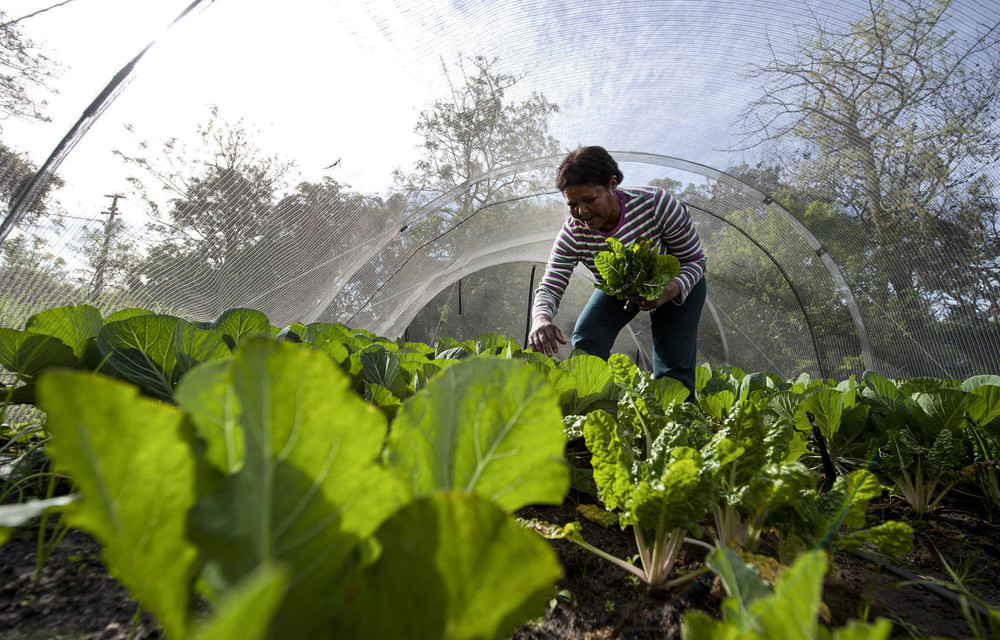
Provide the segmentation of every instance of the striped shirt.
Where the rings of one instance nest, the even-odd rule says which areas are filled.
[[[535,293],[532,317],[543,315],[553,318],[576,263],[581,262],[601,281],[595,262],[596,254],[607,249],[606,238],[613,236],[627,246],[643,238],[651,239],[651,248],[662,254],[672,254],[681,262],[677,279],[682,292],[671,301],[679,305],[683,303],[691,289],[705,273],[706,257],[702,249],[699,236],[685,205],[662,188],[655,187],[617,188],[622,209],[616,229],[606,233],[590,229],[586,224],[571,217],[567,218],[553,245],[544,275]]]

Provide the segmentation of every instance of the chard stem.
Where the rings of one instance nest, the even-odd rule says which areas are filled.
[[[716,505],[713,515],[716,527],[716,540],[719,547],[727,547],[731,546],[739,540],[747,528],[738,511],[731,505],[726,505],[724,509]],[[688,539],[689,542],[698,543],[694,540]]]
[[[662,588],[670,588],[674,587],[701,576],[709,571],[709,569],[706,565],[689,573],[667,582],[662,585]]]
[[[698,546],[700,546],[710,551],[714,551],[716,547],[703,541],[691,538],[685,537],[683,540],[684,543],[692,544]]]
[[[677,559],[684,540],[684,529],[674,529],[664,537],[663,552],[660,559],[660,568],[659,581],[665,581]]]
[[[639,420],[645,436],[645,456],[647,460],[652,457],[651,454],[651,446],[652,444],[651,433],[646,422],[643,418],[642,414],[638,407],[637,407],[633,397],[629,395],[629,401]]]
[[[951,482],[944,487],[933,501],[932,500],[927,508],[928,512],[929,511],[935,508],[955,484],[955,482]],[[939,481],[935,480],[934,486],[936,486]],[[929,493],[928,498],[931,497]]]
[[[670,532],[662,533],[657,529],[651,560],[652,572],[650,580],[650,585],[659,585],[663,578],[663,559],[666,551],[665,546]]]
[[[649,577],[647,573],[631,564],[596,547],[582,540],[567,538],[572,542],[602,558],[632,573],[645,582],[649,583]]]
[[[640,526],[638,525],[632,525],[636,541],[640,559],[644,572],[647,577],[650,573],[652,565],[649,549],[646,543],[644,535]]]

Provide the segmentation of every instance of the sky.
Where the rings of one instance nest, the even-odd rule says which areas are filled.
[[[455,70],[460,54],[498,57],[498,69],[524,77],[510,94],[516,100],[538,91],[561,107],[551,120],[551,132],[567,150],[579,144],[601,144],[611,149],[660,153],[722,169],[747,158],[730,150],[739,139],[739,113],[757,89],[745,76],[751,64],[764,61],[770,48],[781,51],[795,45],[794,25],[816,21],[839,24],[869,7],[864,1],[738,0],[566,0],[216,0],[166,32],[165,28],[190,0],[75,0],[21,23],[25,34],[66,67],[55,84],[60,93],[48,97],[49,123],[3,122],[4,141],[40,164],[114,73],[149,41],[157,40],[132,82],[59,169],[67,185],[58,196],[66,209],[91,213],[108,205],[104,194],[122,190],[129,172],[111,153],[114,149],[135,150],[139,142],[176,137],[191,141],[196,127],[208,119],[210,105],[217,105],[224,121],[245,120],[263,150],[294,161],[303,179],[317,180],[326,174],[364,193],[384,193],[392,186],[391,171],[413,165],[421,139],[412,131],[421,111],[448,94],[441,63]],[[995,22],[1000,10],[991,0],[961,0],[953,11],[959,24]],[[20,16],[55,3],[50,0],[5,0],[8,16]],[[658,177],[647,167],[633,167],[625,182]],[[338,159],[342,161],[334,170],[321,170]]]

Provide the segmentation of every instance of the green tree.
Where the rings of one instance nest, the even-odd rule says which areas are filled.
[[[3,125],[8,119],[46,121],[45,109],[47,104],[42,95],[55,92],[51,84],[60,67],[24,34],[19,24],[6,24],[9,20],[8,13],[0,12],[0,49],[0,220],[6,220],[13,202],[38,170],[26,154],[5,143]],[[17,311],[7,320],[12,324],[25,321],[27,310],[35,310],[49,302],[63,302],[75,295],[64,260],[53,255],[46,247],[45,234],[39,233],[36,225],[40,218],[51,213],[51,191],[63,184],[56,178],[47,183],[39,196],[30,205],[18,226],[3,229],[6,235],[0,242],[0,290],[5,298],[3,314],[7,316],[7,303],[13,301]]]
[[[195,315],[215,313],[243,298],[256,283],[255,276],[267,267],[260,260],[260,244],[266,242],[279,192],[285,187],[292,165],[277,156],[268,156],[256,145],[253,132],[241,120],[231,125],[222,119],[216,107],[212,107],[210,119],[197,129],[196,146],[189,146],[174,138],[165,141],[158,156],[150,156],[144,152],[148,144],[140,143],[140,154],[130,155],[115,151],[126,163],[140,169],[142,173],[129,179],[138,196],[147,206],[152,221],[149,226],[160,237],[138,266],[136,277],[144,292],[156,301],[183,301]],[[154,188],[147,183],[152,177]]]
[[[2,295],[4,300],[0,307],[0,315],[5,316],[3,326],[17,326],[25,321],[30,314],[45,308],[50,301],[64,304],[76,297],[76,290],[71,280],[65,260],[48,250],[43,240],[30,234],[12,234],[0,246],[0,280],[3,284]],[[15,303],[14,317],[8,317],[7,304]]]
[[[949,0],[884,0],[872,3],[868,14],[841,31],[818,23],[792,54],[776,56],[753,71],[750,77],[761,82],[762,94],[746,109],[748,131],[753,140],[784,143],[796,150],[789,168],[795,174],[791,184],[812,200],[836,204],[867,245],[857,251],[869,266],[851,274],[879,306],[899,302],[903,311],[896,320],[913,329],[930,318],[973,317],[996,322],[1000,313],[997,214],[994,185],[988,175],[1000,153],[996,125],[1000,103],[1000,24],[985,28],[973,39],[965,40],[947,26]]]
[[[509,99],[508,94],[523,77],[497,71],[498,59],[476,56],[459,59],[456,80],[443,60],[442,69],[451,92],[447,98],[436,100],[430,108],[421,112],[414,130],[423,138],[420,158],[411,172],[396,171],[394,175],[397,183],[407,195],[421,204],[467,181],[474,180],[458,200],[458,214],[468,214],[485,204],[524,194],[544,187],[537,173],[527,172],[502,177],[480,178],[492,170],[536,157],[558,153],[558,142],[548,132],[550,116],[559,108],[538,92],[520,101]]]
[[[378,258],[384,264],[397,264],[415,254],[428,269],[427,260],[439,265],[450,263],[456,255],[477,247],[509,239],[513,224],[521,232],[544,222],[533,196],[552,191],[550,171],[524,170],[506,176],[490,175],[492,171],[538,157],[559,153],[559,144],[549,132],[549,119],[559,107],[537,92],[517,100],[515,87],[524,77],[501,72],[498,60],[477,56],[460,58],[456,71],[441,63],[448,84],[450,94],[420,113],[415,130],[423,139],[420,158],[410,172],[398,170],[394,175],[398,188],[405,194],[411,210],[460,185],[467,185],[454,200],[419,220]],[[428,318],[424,311],[420,325],[439,326],[442,318]],[[512,314],[522,323],[523,310],[519,309]],[[478,281],[480,286],[487,286],[490,280]],[[448,312],[443,308],[436,315]]]
[[[53,92],[51,82],[56,76],[60,67],[55,61],[44,54],[40,47],[24,34],[19,23],[8,24],[9,16],[4,10],[0,10],[0,39],[0,111],[3,115],[0,121],[13,117],[19,119],[48,121],[48,117],[43,113],[48,103],[35,95],[38,91]]]
[[[48,102],[38,94],[56,93],[51,84],[61,68],[55,61],[43,53],[40,47],[24,34],[19,24],[6,24],[9,20],[8,14],[0,9],[0,35],[0,199],[3,203],[0,214],[6,216],[11,202],[36,172],[37,168],[27,156],[3,142],[3,123],[10,119],[21,120],[48,121],[45,111]],[[57,179],[46,186],[45,190],[32,206],[25,222],[31,222],[47,211],[48,194],[51,188],[61,186],[62,182]]]
[[[378,255],[382,244],[398,232],[405,201],[400,193],[387,198],[357,193],[346,185],[325,176],[319,183],[303,182],[278,202],[266,233],[268,240],[261,248],[266,255],[265,260],[275,277],[275,282],[260,298],[263,305],[285,308],[296,319],[312,317],[326,309],[317,309],[317,305],[329,305],[332,290],[340,288],[340,296],[334,306],[338,309],[357,309],[367,304],[372,290],[359,281],[341,288],[345,275],[358,265],[366,262],[374,255]],[[295,291],[308,291],[315,297],[294,299]],[[370,273],[377,263],[367,266],[365,273]],[[340,316],[324,318],[330,320],[340,320]]]

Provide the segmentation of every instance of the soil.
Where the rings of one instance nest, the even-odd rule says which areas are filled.
[[[136,617],[137,605],[101,565],[99,543],[75,530],[66,536],[43,567],[37,585],[33,580],[36,562],[36,537],[24,533],[0,548],[0,640],[126,640]],[[679,638],[684,612],[694,607],[717,615],[724,593],[718,581],[709,574],[682,588],[662,592],[650,590],[622,570],[567,541],[551,541],[565,571],[544,616],[521,627],[510,640],[596,640],[625,638],[637,640]],[[971,633],[956,604],[917,585],[899,586],[903,578],[880,566],[851,554],[837,554],[823,593],[831,626],[840,626],[850,618],[887,618],[894,624],[893,637],[968,638]],[[959,496],[914,524],[916,543],[907,557],[890,559],[892,564],[925,578],[947,579],[938,552],[953,566],[969,571],[968,586],[980,597],[996,606],[1000,601],[1000,526],[974,510],[980,499],[964,504]],[[575,508],[577,501],[589,499],[576,495],[558,507],[526,507],[517,515],[557,523],[581,521],[585,540],[624,559],[635,553],[633,536],[615,527],[607,529],[580,517]],[[151,640],[163,637],[152,618],[144,614],[137,619],[134,639]],[[882,518],[908,518],[904,504],[892,502],[872,506],[872,515]],[[675,570],[677,575],[699,565],[706,551],[689,545]]]

